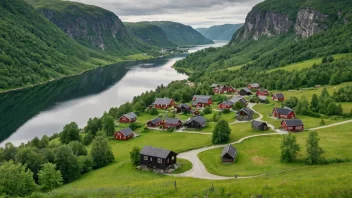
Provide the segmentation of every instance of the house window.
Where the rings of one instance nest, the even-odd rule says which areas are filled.
[[[152,157],[150,157],[150,161],[152,161]]]
[[[174,158],[176,157],[172,156],[172,160],[176,159]]]
[[[158,163],[162,163],[162,159],[160,158],[158,158]]]
[[[148,160],[148,156],[144,156],[144,160]]]

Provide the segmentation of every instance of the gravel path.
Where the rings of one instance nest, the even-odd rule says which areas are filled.
[[[328,125],[314,128],[308,129],[306,130],[316,130],[323,129],[331,127],[340,125],[345,124],[352,122],[352,120],[349,120],[341,122]]]

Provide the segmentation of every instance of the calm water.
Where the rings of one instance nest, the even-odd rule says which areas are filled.
[[[178,60],[184,58],[186,54],[178,56],[140,62],[130,62],[115,64],[110,66],[98,68],[77,76],[67,78],[46,84],[23,90],[10,92],[5,94],[0,94],[0,141],[2,146],[6,142],[11,142],[16,145],[32,139],[37,136],[50,135],[61,131],[64,125],[74,121],[81,127],[85,126],[89,118],[101,116],[112,107],[116,107],[128,101],[132,100],[134,96],[139,95],[143,92],[153,90],[159,85],[163,84],[166,85],[172,81],[186,79],[187,76],[176,71],[170,67]],[[219,41],[212,45],[197,46],[190,49],[190,53],[200,50],[207,47],[220,47],[227,43]]]

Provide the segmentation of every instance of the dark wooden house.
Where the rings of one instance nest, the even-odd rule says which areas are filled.
[[[128,140],[134,138],[134,133],[130,128],[126,128],[124,129],[123,129],[119,131],[118,131],[114,134],[114,138],[118,140]]]
[[[276,108],[276,107],[273,109],[272,116],[280,119],[294,119],[296,116],[295,112],[291,109],[286,107],[287,108]]]
[[[160,117],[158,117],[154,119],[147,122],[147,126],[150,127],[159,127],[160,126],[162,122],[162,118]]]
[[[237,112],[236,115],[237,115],[236,118],[238,121],[249,121],[253,119],[254,115],[254,111],[252,109],[245,107],[247,108],[244,108]]]
[[[143,166],[150,168],[157,169],[166,169],[173,165],[173,164],[177,163],[177,153],[175,152],[160,148],[154,148],[150,146],[146,146],[141,150],[140,155],[140,165]]]
[[[164,129],[174,128],[178,129],[178,128],[182,127],[182,121],[180,119],[176,118],[166,118],[162,121],[161,125],[162,125]]]
[[[304,125],[302,121],[303,120],[297,119],[293,119],[289,120],[283,120],[281,123],[281,128],[287,131],[294,132],[300,132],[304,130]]]
[[[134,122],[137,120],[137,115],[133,112],[129,112],[131,113],[125,114],[119,118],[119,122],[125,123],[129,123]]]
[[[239,93],[240,93],[241,96],[251,95],[252,93],[250,89],[248,88],[242,88]]]
[[[272,96],[272,100],[277,101],[284,101],[285,99],[284,95],[281,93],[277,93]]]
[[[189,105],[185,104],[180,104],[176,106],[176,112],[179,113],[184,112],[182,113],[187,113],[191,112],[191,107]]]
[[[268,126],[266,122],[256,121],[258,120],[253,120],[252,123],[252,129],[256,130],[260,130],[263,131],[268,130]]]
[[[221,154],[222,163],[234,163],[236,159],[237,153],[236,147],[235,149],[230,143],[229,145],[225,146]]]
[[[152,103],[152,107],[156,108],[157,109],[167,109],[171,107],[174,107],[176,104],[174,100],[169,98],[157,98],[153,104]]]
[[[184,123],[184,126],[188,127],[186,128],[191,128],[200,129],[206,127],[207,123],[206,119],[205,118],[201,116],[196,116],[198,117],[193,117],[188,120]]]

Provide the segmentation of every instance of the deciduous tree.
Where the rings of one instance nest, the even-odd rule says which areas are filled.
[[[91,147],[91,154],[93,158],[93,160],[95,164],[94,168],[99,168],[104,166],[114,161],[114,159],[115,159],[108,141],[108,139],[101,136],[97,136],[93,141]]]
[[[54,158],[57,169],[61,172],[63,179],[64,183],[68,183],[80,177],[81,167],[79,162],[78,161],[77,156],[74,155],[71,148],[67,145],[62,145],[57,148],[56,149]]]
[[[231,132],[231,128],[229,126],[228,122],[222,119],[220,119],[217,123],[213,131],[212,141],[214,144],[218,144],[225,143],[229,141],[229,139]]]
[[[60,134],[60,141],[65,144],[67,144],[72,141],[79,141],[80,143],[81,139],[79,133],[80,129],[79,131],[78,125],[74,122],[70,122],[72,123],[66,125],[63,130]]]
[[[135,146],[130,153],[130,158],[132,162],[133,165],[138,166],[140,163],[140,150],[141,150],[140,148]]]
[[[307,160],[306,158],[306,163],[310,165],[316,164],[319,163],[322,158],[321,156],[324,152],[323,150],[319,145],[320,138],[318,138],[318,133],[314,131],[310,131],[308,137],[306,144],[306,149],[308,156]]]
[[[300,151],[300,147],[297,143],[296,141],[296,137],[290,134],[284,136],[281,145],[281,161],[286,163],[293,162],[296,158],[298,151]]]
[[[47,192],[48,192],[62,185],[63,181],[62,175],[60,171],[58,170],[56,170],[56,165],[51,163],[45,163],[42,167],[38,174],[39,181],[38,182],[42,191]]]

